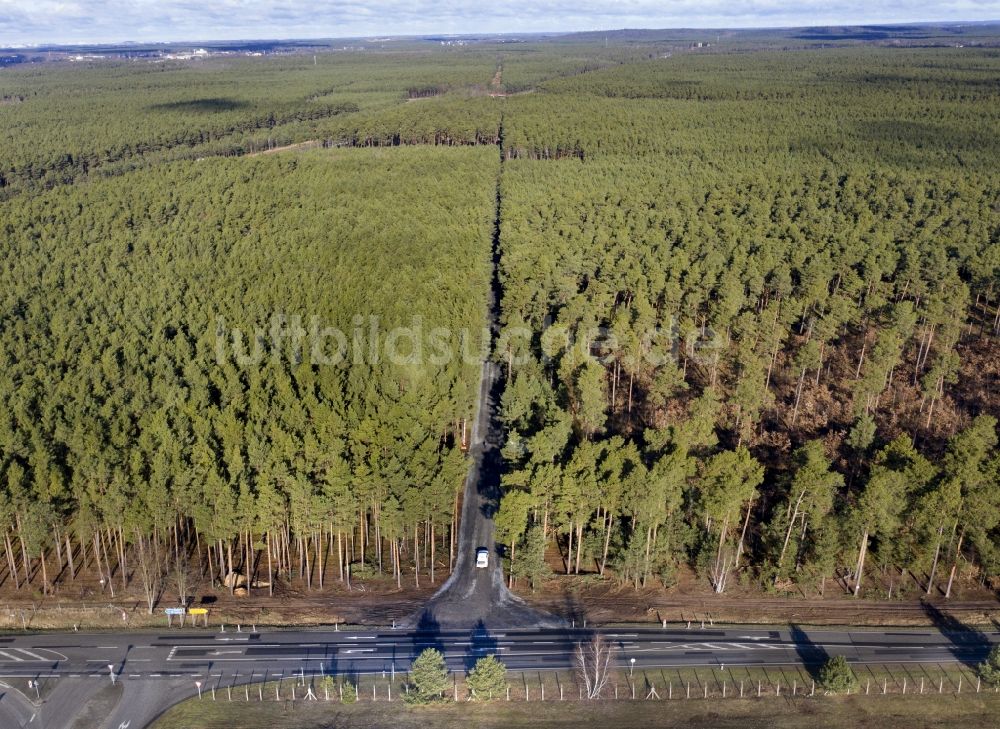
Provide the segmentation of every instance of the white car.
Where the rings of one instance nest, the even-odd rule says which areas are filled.
[[[476,555],[476,568],[486,568],[488,565],[489,550],[485,548],[478,548]]]

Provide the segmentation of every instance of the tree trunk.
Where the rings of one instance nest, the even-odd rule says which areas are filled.
[[[783,563],[784,558],[793,528],[798,515],[798,510],[807,491],[803,490],[795,504],[794,511],[790,516],[788,526],[782,548],[777,565],[779,569]]]
[[[420,552],[419,554],[419,522],[414,522],[414,535],[413,539],[414,543],[414,569],[415,587],[419,589]]]
[[[29,560],[28,559],[26,547],[24,539],[20,515],[16,513],[15,518],[17,530],[22,556],[22,565],[24,570],[25,582],[26,584],[30,584]]]
[[[796,423],[806,373],[806,368],[803,366],[796,390],[795,400],[791,422],[793,425]]]
[[[934,557],[926,591],[926,595],[931,595],[939,559],[942,540],[943,528],[943,523],[939,528]]]
[[[47,568],[45,555],[45,551],[43,548],[40,552],[40,559],[43,581],[43,595],[49,594],[50,588],[47,573]]]
[[[572,520],[570,519],[568,537],[568,550],[566,560],[566,575],[571,574],[573,559],[573,539],[574,533]]]
[[[9,532],[5,530],[5,546],[8,563],[9,572],[15,584],[15,589],[20,589],[19,580],[17,572],[16,565],[13,555],[12,546],[10,541]]]
[[[721,526],[717,551],[717,558],[715,568],[715,573],[717,582],[719,578],[720,567],[722,563],[722,555],[726,532],[728,528],[728,518],[725,518]]]
[[[268,584],[269,596],[273,596],[273,581],[272,554],[272,543],[271,532],[269,529],[266,534],[266,546],[268,570]]]
[[[576,555],[574,571],[578,576],[580,570],[583,525],[582,520],[577,522],[576,547]]]
[[[964,527],[961,533],[960,533],[955,552],[955,558],[950,573],[945,595],[946,599],[950,599],[954,580],[957,571],[958,563],[961,553],[961,549],[964,538]]]
[[[599,572],[600,576],[604,576],[605,572],[607,557],[609,549],[610,537],[614,517],[609,511],[606,515],[605,537],[601,562]]]
[[[75,581],[75,566],[73,556],[73,550],[69,534],[65,534],[65,540],[67,560],[70,571],[71,579]]]
[[[342,532],[339,528],[337,531],[337,549],[338,561],[339,579],[342,583],[344,580],[344,559],[342,539]]]
[[[864,566],[868,545],[869,532],[866,528],[863,533],[857,563],[855,578],[855,584],[853,592],[854,597],[858,597],[861,589]]]
[[[315,536],[317,552],[316,553],[316,564],[320,590],[324,589],[324,538],[322,529],[318,529]]]
[[[301,538],[301,540],[307,590],[312,590],[312,565],[310,559],[308,537]]]
[[[508,589],[513,589],[515,584],[514,575],[514,570],[515,548],[516,539],[512,539],[510,546],[510,568],[508,576]]]
[[[741,533],[740,539],[738,543],[736,554],[733,564],[733,569],[738,569],[744,546],[746,533],[748,528],[749,521],[753,504],[753,499],[748,504],[744,524]]]

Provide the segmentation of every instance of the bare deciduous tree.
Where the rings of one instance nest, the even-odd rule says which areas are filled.
[[[176,556],[174,567],[172,571],[173,582],[177,590],[178,599],[180,604],[186,606],[189,600],[193,585],[195,575],[191,565],[190,560],[186,552],[181,552]]]
[[[148,540],[136,529],[138,552],[138,569],[147,606],[148,613],[152,615],[155,606],[159,599],[163,586],[163,572],[159,552],[153,539]]]
[[[578,679],[583,687],[588,699],[597,699],[606,685],[609,677],[609,668],[613,647],[603,636],[597,634],[588,643],[578,643],[576,651],[576,668]]]

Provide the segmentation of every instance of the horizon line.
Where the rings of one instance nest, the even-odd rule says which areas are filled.
[[[233,43],[277,43],[351,41],[381,41],[424,40],[432,38],[489,38],[558,36],[609,33],[671,31],[703,31],[707,32],[774,31],[804,30],[818,28],[888,28],[904,26],[913,27],[947,27],[1000,25],[1000,18],[984,20],[938,20],[831,23],[811,25],[727,25],[597,28],[564,30],[516,31],[490,31],[403,33],[374,33],[355,35],[333,36],[235,37],[231,38],[217,37],[187,38],[172,40],[138,40],[134,39],[66,42],[46,41],[6,45],[0,40],[0,50],[53,49],[72,47],[97,47],[127,45],[177,45]]]

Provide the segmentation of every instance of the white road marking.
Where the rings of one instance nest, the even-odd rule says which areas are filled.
[[[363,653],[371,652],[375,652],[375,648],[368,648],[364,649],[349,649],[345,651],[346,654]]]
[[[0,650],[0,655],[5,656],[9,660],[17,662],[23,662],[23,658],[20,658],[11,654],[6,651]]]

